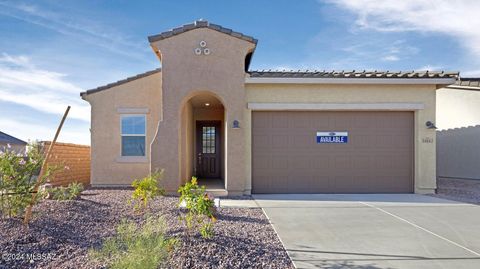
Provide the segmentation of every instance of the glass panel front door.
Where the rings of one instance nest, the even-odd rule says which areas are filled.
[[[196,163],[196,176],[200,178],[221,178],[220,169],[220,157],[221,159],[220,150],[220,131],[221,121],[197,121],[197,127],[196,125],[197,134],[196,138],[197,144],[196,150],[197,154]]]

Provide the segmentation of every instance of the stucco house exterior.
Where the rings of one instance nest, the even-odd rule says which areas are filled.
[[[257,44],[256,39],[206,21],[197,21],[148,38],[152,49],[161,64],[161,68],[81,93],[82,98],[91,104],[91,183],[95,186],[126,185],[156,169],[165,169],[164,187],[172,193],[194,174],[202,180],[217,180],[229,195],[258,193],[432,193],[436,190],[435,129],[431,128],[435,121],[436,90],[455,83],[459,73],[452,72],[308,71],[253,71],[248,68]]]
[[[0,151],[6,150],[14,152],[18,154],[25,154],[26,152],[27,142],[0,131]]]

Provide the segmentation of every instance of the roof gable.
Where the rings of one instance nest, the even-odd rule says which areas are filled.
[[[211,29],[217,31],[252,43],[257,44],[258,40],[250,36],[237,32],[233,31],[232,29],[226,28],[216,24],[210,23],[204,20],[198,20],[194,22],[189,24],[188,24],[169,30],[156,35],[148,36],[149,42],[153,42],[165,39],[194,29],[205,28]]]

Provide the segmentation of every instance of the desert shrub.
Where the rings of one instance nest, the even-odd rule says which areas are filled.
[[[189,233],[194,230],[198,230],[203,238],[211,238],[214,234],[213,225],[216,221],[214,199],[206,193],[205,186],[199,186],[196,177],[192,177],[192,180],[179,188],[178,192],[180,193],[180,205],[184,204],[187,211],[185,215],[181,217],[185,224]]]
[[[204,223],[203,222],[199,229],[200,235],[204,238],[211,239],[214,235],[213,225],[214,221],[208,221]]]
[[[117,269],[132,269],[143,268],[147,269],[166,268],[168,265],[168,259],[170,254],[174,249],[177,244],[177,239],[165,237],[165,222],[162,217],[148,217],[143,225],[139,225],[132,221],[127,221],[123,220],[121,224],[117,227],[117,235],[106,240],[100,249],[92,249],[89,254],[93,259],[107,264],[108,268]]]
[[[32,201],[32,193],[37,181],[44,182],[52,175],[55,169],[49,167],[41,178],[38,177],[44,158],[36,141],[27,145],[28,150],[26,154],[18,154],[10,150],[9,147],[0,148],[0,216],[16,217],[22,214],[30,203],[38,202],[40,196],[37,196],[36,201]]]
[[[164,169],[157,171],[142,179],[137,179],[133,181],[132,186],[134,189],[131,199],[130,198],[129,203],[133,203],[135,209],[146,209],[148,206],[148,202],[152,199],[157,196],[164,195],[165,191],[163,188],[159,187],[159,180],[162,180]]]
[[[61,187],[55,187],[48,189],[44,190],[48,193],[48,197],[49,197],[55,200],[73,200],[77,198],[81,193],[84,189],[83,185],[82,183],[72,182],[74,183],[70,183],[67,187],[59,186]]]
[[[79,197],[79,196],[84,189],[84,185],[81,183],[75,182],[73,182],[69,184],[67,188],[69,189],[70,197],[74,197],[75,198]]]

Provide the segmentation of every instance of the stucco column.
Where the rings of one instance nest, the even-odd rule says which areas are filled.
[[[151,145],[151,162],[150,166],[152,172],[158,169],[165,169],[162,184],[168,193],[175,193],[180,184],[180,149],[179,145],[180,141],[179,134],[180,136],[180,122],[179,115],[175,109],[175,104],[165,102],[163,114],[164,114],[163,120],[159,122],[157,133]]]
[[[243,111],[241,107],[235,107],[232,104],[230,111],[227,104],[227,113],[225,125],[226,127],[226,146],[227,150],[225,166],[226,168],[226,187],[228,194],[233,196],[238,195],[243,195],[245,188],[245,135],[244,128],[246,128],[243,118]],[[240,128],[236,129],[232,128],[232,122],[237,119],[240,123]]]
[[[435,117],[434,110],[430,110],[428,114],[426,110],[418,110],[415,114],[415,126],[416,130],[415,141],[415,193],[425,194],[426,193],[433,193],[436,188],[436,133],[435,129],[429,129],[425,126],[426,121],[435,121]]]
[[[249,109],[244,109],[244,115],[243,132],[245,136],[245,150],[244,154],[245,158],[245,169],[244,173],[245,177],[244,182],[245,182],[245,186],[244,195],[251,195],[252,183],[252,143],[252,126],[251,117],[252,111]]]

